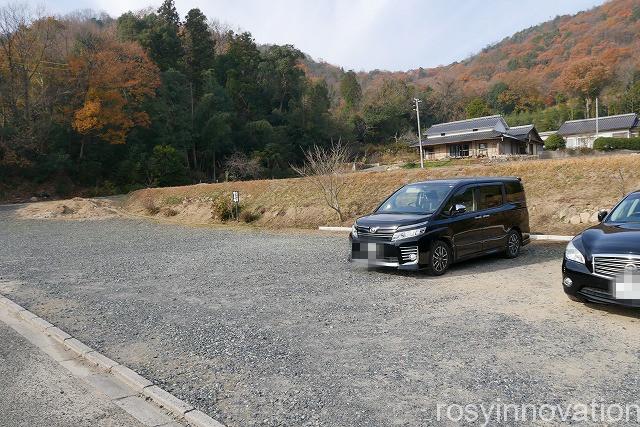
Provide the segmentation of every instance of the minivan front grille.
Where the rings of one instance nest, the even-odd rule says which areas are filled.
[[[370,227],[366,227],[358,226],[357,229],[358,233],[358,237],[382,241],[390,241],[396,229],[397,228],[379,228],[374,232],[370,231]]]
[[[409,262],[416,261],[418,258],[418,247],[416,246],[413,246],[409,247],[402,247],[400,248],[401,260],[404,262]],[[414,257],[411,256],[414,255]]]
[[[613,255],[606,254],[608,255],[594,255],[593,260],[593,272],[598,275],[610,278],[613,278],[618,275],[623,274],[627,271],[630,272],[640,273],[640,256],[636,255],[612,254]]]

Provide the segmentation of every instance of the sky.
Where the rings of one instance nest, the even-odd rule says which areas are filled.
[[[367,71],[375,69],[402,71],[422,67],[427,68],[462,60],[485,47],[521,30],[564,14],[571,14],[602,4],[603,0],[362,0],[176,0],[175,4],[182,18],[190,8],[199,7],[208,18],[214,18],[235,28],[250,31],[258,43],[292,44],[315,59],[358,71]],[[129,10],[134,11],[151,6],[158,7],[162,0],[27,0],[32,5],[43,5],[50,13],[63,14],[79,9],[92,9],[105,12],[115,17]],[[15,0],[0,0],[0,4],[10,2]]]

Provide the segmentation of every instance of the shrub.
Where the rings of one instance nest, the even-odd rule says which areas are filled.
[[[406,169],[413,169],[418,167],[418,164],[415,162],[406,162],[402,167]]]
[[[147,213],[151,215],[156,215],[160,210],[160,208],[156,205],[154,200],[151,196],[147,196],[147,197],[143,199],[142,204]]]
[[[261,217],[261,213],[257,211],[253,211],[245,210],[246,211],[241,211],[239,215],[240,216],[240,220],[246,223],[250,223],[255,221],[259,219]]]
[[[600,137],[595,140],[594,145],[594,149],[604,151],[615,150],[619,149],[636,150],[640,150],[640,137],[626,138]]]
[[[161,214],[166,217],[170,217],[174,216],[178,214],[178,212],[176,209],[169,207],[163,207],[160,211]]]
[[[227,196],[223,195],[215,199],[212,205],[212,217],[222,221],[226,221],[232,218],[234,213],[234,207],[230,197],[225,197]]]
[[[563,137],[556,133],[551,135],[545,140],[544,145],[545,150],[551,150],[556,151],[554,150],[562,149],[566,147],[566,142]]]

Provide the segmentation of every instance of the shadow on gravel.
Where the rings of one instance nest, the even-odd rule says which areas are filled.
[[[532,244],[523,248],[519,257],[515,259],[507,259],[501,254],[497,254],[487,255],[453,264],[444,276],[451,277],[465,276],[471,274],[479,274],[504,270],[551,261],[557,261],[557,267],[560,271],[563,254],[566,244],[562,243],[545,243],[543,244]],[[415,271],[408,271],[398,270],[391,268],[374,268],[373,271],[383,274],[421,279],[438,279],[438,276],[430,276],[425,270]]]
[[[636,308],[625,307],[614,305],[604,304],[600,304],[588,302],[589,303],[585,303],[586,306],[592,309],[608,313],[609,314],[617,315],[631,318],[640,319],[640,309]]]

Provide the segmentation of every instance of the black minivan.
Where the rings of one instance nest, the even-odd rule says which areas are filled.
[[[414,270],[426,268],[429,273],[435,275],[444,274],[452,263],[484,254],[502,252],[509,258],[517,257],[522,246],[530,242],[529,220],[524,189],[520,179],[516,177],[481,177],[427,181],[409,184],[399,189],[383,202],[372,214],[357,219],[350,234],[351,248],[351,261],[372,266],[383,266]]]

